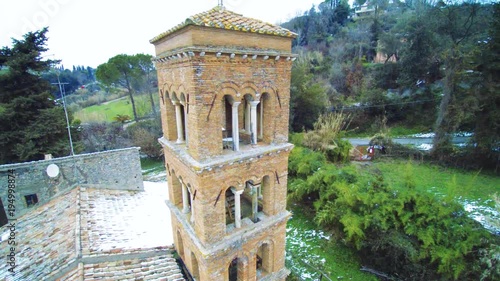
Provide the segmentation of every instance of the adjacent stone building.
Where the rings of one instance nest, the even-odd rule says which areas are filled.
[[[242,16],[219,6],[208,11],[190,17],[183,23],[152,39],[151,43],[155,45],[163,129],[163,137],[159,140],[164,149],[170,198],[168,204],[172,214],[172,228],[176,249],[195,280],[284,280],[289,272],[285,267],[285,245],[286,223],[290,215],[286,208],[287,166],[289,153],[293,146],[288,143],[288,131],[291,67],[294,56],[291,52],[291,43],[296,34],[278,26]]]
[[[0,166],[0,176],[6,180],[8,175],[13,175],[15,181],[10,188],[17,199],[13,204],[15,208],[5,206],[0,211],[7,212],[8,223],[0,225],[0,280],[9,281],[90,281],[96,280],[117,281],[135,280],[184,281],[183,275],[173,255],[172,240],[168,210],[163,202],[168,198],[164,183],[144,185],[142,179],[139,152],[137,148],[119,150],[73,156],[48,160],[6,165]],[[10,202],[9,198],[0,189],[0,199]],[[50,167],[56,167],[58,172],[54,174]],[[34,196],[38,202],[27,201]]]

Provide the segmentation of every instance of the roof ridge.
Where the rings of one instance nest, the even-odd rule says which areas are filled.
[[[198,13],[189,17],[181,23],[155,37],[149,41],[150,43],[154,43],[183,28],[190,25],[205,27],[209,27],[230,30],[271,35],[285,37],[294,38],[298,35],[293,32],[278,25],[273,24],[257,19],[243,16],[243,15],[229,10],[222,6],[217,6],[209,10]]]

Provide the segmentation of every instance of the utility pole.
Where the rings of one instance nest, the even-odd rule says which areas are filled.
[[[58,83],[51,83],[54,85],[58,85],[59,87],[60,92],[63,104],[66,120],[68,133],[70,146],[70,156],[74,156],[74,151],[71,134],[69,119],[67,111],[64,93],[64,85],[68,84],[70,83],[61,83],[60,80],[59,76],[59,72],[56,72]]]

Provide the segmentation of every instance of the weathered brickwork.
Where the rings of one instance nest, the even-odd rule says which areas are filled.
[[[171,141],[177,140],[175,108],[171,100],[185,100],[185,108],[188,127],[187,135],[189,150],[192,157],[198,160],[208,159],[221,154],[223,149],[221,127],[224,127],[224,99],[228,96],[241,103],[238,107],[240,125],[242,129],[245,95],[254,100],[264,100],[263,141],[268,144],[275,143],[284,143],[288,141],[289,90],[291,62],[284,59],[278,60],[243,58],[231,59],[229,57],[219,58],[213,55],[209,57],[203,57],[187,58],[175,63],[157,64],[159,80],[164,103],[161,108],[167,113],[161,113],[164,119],[163,128],[165,138]]]
[[[36,195],[38,200],[38,205],[42,205],[63,193],[72,189],[76,186],[90,186],[98,188],[112,189],[131,190],[139,191],[144,189],[142,178],[142,171],[140,165],[138,148],[123,149],[103,152],[77,155],[70,157],[65,157],[24,163],[4,165],[0,166],[0,179],[6,182],[8,173],[11,169],[15,171],[16,181],[15,187],[16,201],[16,216],[20,216],[29,210],[24,196],[31,195]],[[50,178],[47,173],[47,167],[53,163],[59,167],[59,175],[54,178]],[[8,202],[7,197],[7,189],[0,189],[0,197],[3,202]]]
[[[286,208],[288,154],[294,146],[288,143],[288,129],[291,68],[294,57],[291,53],[291,41],[294,36],[282,36],[232,30],[231,19],[238,23],[250,21],[233,13],[227,13],[218,8],[203,14],[203,19],[217,20],[227,14],[226,29],[187,24],[151,41],[156,47],[156,64],[158,75],[163,137],[159,140],[164,149],[169,191],[169,205],[172,215],[172,227],[176,249],[193,276],[198,280],[284,280],[289,272],[285,267],[285,245],[286,223],[290,215]],[[291,34],[280,29],[279,34]]]

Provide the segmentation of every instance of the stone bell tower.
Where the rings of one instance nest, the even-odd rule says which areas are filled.
[[[286,208],[287,169],[289,152],[293,147],[288,141],[288,129],[291,67],[294,56],[291,52],[291,43],[296,34],[280,27],[234,13],[220,6],[190,17],[184,22],[150,40],[155,45],[163,132],[163,137],[159,140],[164,150],[170,199],[167,203],[172,213],[172,228],[176,249],[194,278],[201,281],[224,280],[284,280],[289,272],[285,267],[285,246],[286,224],[290,215]]]

